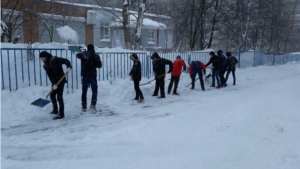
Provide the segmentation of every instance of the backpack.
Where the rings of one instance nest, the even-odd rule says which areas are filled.
[[[228,58],[228,67],[231,68],[235,67],[238,62],[236,58],[233,56],[232,56]]]

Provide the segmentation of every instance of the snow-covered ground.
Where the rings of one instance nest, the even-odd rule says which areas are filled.
[[[210,88],[211,80],[205,80],[206,91],[201,91],[198,80],[194,91],[185,86],[191,82],[188,74],[182,74],[178,91],[181,96],[167,95],[165,99],[160,99],[151,96],[154,89],[154,82],[141,87],[147,102],[140,104],[131,101],[134,97],[133,81],[127,80],[117,80],[111,85],[104,81],[99,82],[97,113],[81,112],[81,89],[70,94],[64,93],[65,109],[65,119],[52,121],[53,116],[48,113],[52,110],[51,103],[42,109],[29,104],[40,97],[44,98],[50,89],[49,87],[33,86],[10,92],[6,90],[1,92],[1,112],[2,160],[1,165],[3,169],[80,169],[84,168],[93,169],[187,169],[299,169],[300,163],[300,87],[300,63],[291,63],[280,66],[264,66],[237,70],[237,85],[233,87],[231,75],[228,81],[228,87],[220,89]],[[169,75],[165,79],[167,89]],[[88,98],[91,99],[91,92],[89,88]],[[147,83],[147,78],[142,80]]]

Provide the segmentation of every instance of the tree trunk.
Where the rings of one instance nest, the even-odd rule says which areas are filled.
[[[130,0],[128,1],[129,0],[124,0],[123,11],[122,9],[123,23],[123,28],[125,41],[125,45],[126,49],[131,49],[131,43],[132,45],[131,41],[130,32],[130,28],[129,23],[130,25],[130,20],[129,9],[128,9],[130,4]]]
[[[216,21],[216,16],[218,8],[218,0],[216,0],[215,10],[213,20],[212,28],[209,41],[207,48],[211,48],[212,40],[215,27]]]
[[[134,48],[135,50],[139,50],[140,49],[141,31],[142,31],[143,19],[144,17],[143,16],[145,9],[146,0],[143,0],[143,1],[141,4],[138,0],[139,8],[137,20],[137,22],[135,30],[135,43]]]

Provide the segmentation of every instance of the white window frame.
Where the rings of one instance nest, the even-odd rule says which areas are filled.
[[[148,33],[148,44],[155,44],[155,32],[157,31],[153,30],[149,30]]]
[[[100,41],[103,42],[109,42],[111,41],[110,34],[110,24],[107,22],[101,22],[100,25]]]

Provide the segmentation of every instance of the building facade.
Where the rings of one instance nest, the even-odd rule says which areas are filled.
[[[111,48],[118,47],[125,48],[124,33],[120,23],[115,24],[122,16],[122,10],[105,8],[95,5],[80,4],[74,3],[45,1],[25,0],[20,2],[12,0],[1,0],[2,6],[5,10],[1,13],[2,17],[2,21],[6,23],[10,28],[14,30],[11,34],[12,39],[3,36],[2,42],[10,42],[17,37],[19,37],[19,42],[28,43],[41,42],[39,43],[60,42],[64,42],[58,35],[57,28],[67,25],[78,33],[79,37],[78,44],[86,45],[91,43],[99,47],[107,47]],[[170,22],[170,18],[163,16],[159,16],[145,13],[143,23],[141,34],[141,39],[140,48],[147,50],[171,50],[173,35],[171,27],[166,24]],[[132,45],[134,45],[134,24],[137,12],[130,10],[131,36]],[[12,21],[10,16],[14,17],[20,25],[11,26],[10,24]],[[74,44],[74,42],[66,42],[67,43]]]

